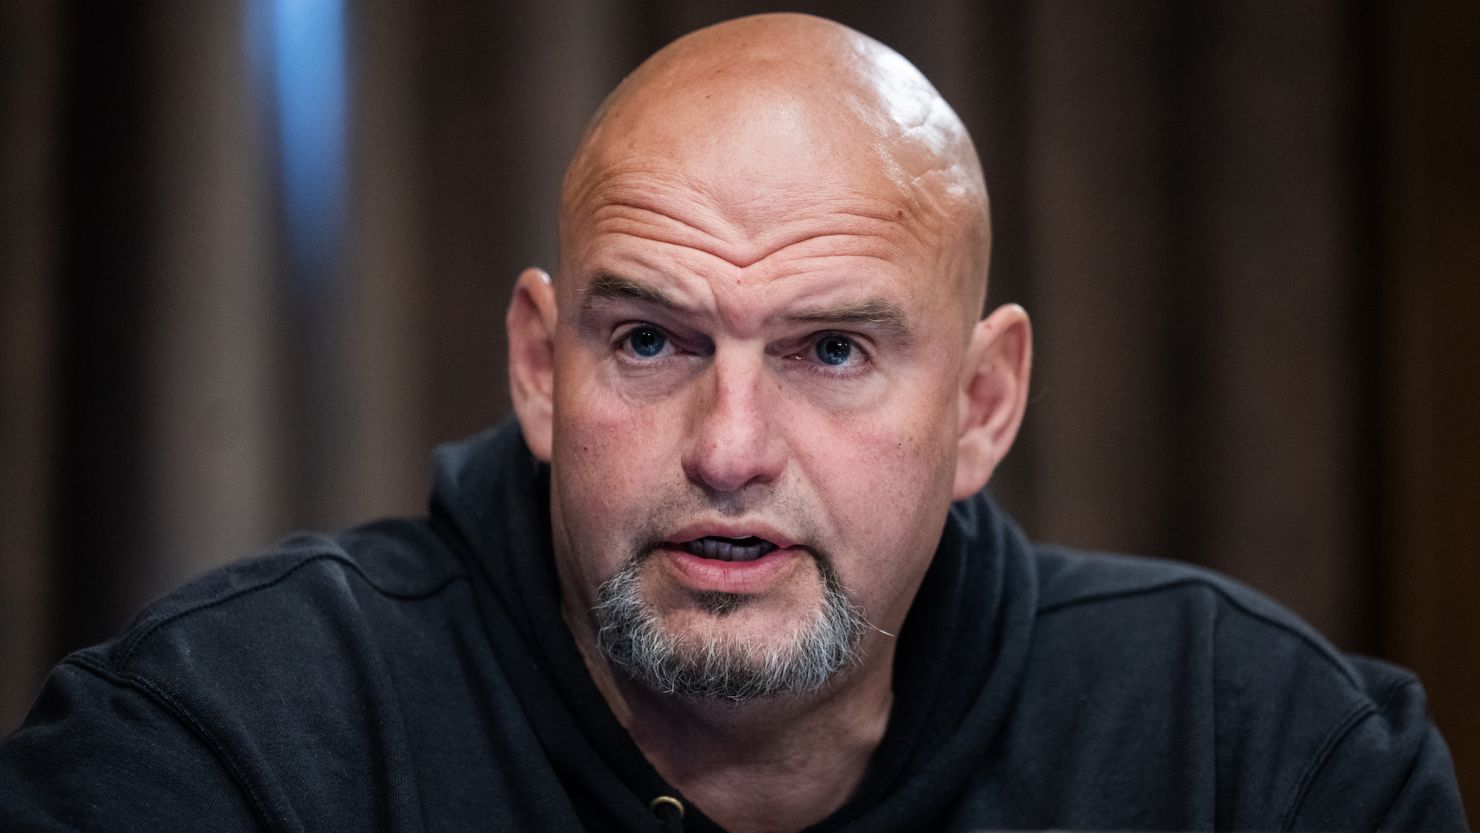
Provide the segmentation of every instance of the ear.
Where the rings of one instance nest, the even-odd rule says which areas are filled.
[[[1032,358],[1031,327],[1027,314],[1018,304],[1003,305],[976,324],[970,337],[962,370],[959,398],[959,427],[954,499],[960,501],[983,488],[1015,439],[1026,406]]]
[[[536,267],[523,271],[516,284],[506,317],[510,386],[514,409],[527,445],[536,457],[545,462],[550,462],[553,434],[554,342],[557,318],[555,292],[548,274]]]

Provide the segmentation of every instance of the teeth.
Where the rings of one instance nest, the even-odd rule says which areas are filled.
[[[776,549],[774,545],[764,540],[753,537],[738,540],[714,537],[706,537],[687,542],[684,546],[687,551],[704,558],[727,561],[747,561],[754,560]]]

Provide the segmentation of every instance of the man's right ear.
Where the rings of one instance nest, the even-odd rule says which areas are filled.
[[[506,318],[511,399],[527,445],[536,457],[545,462],[550,462],[553,437],[554,343],[557,319],[555,291],[548,274],[537,268],[530,268],[522,272],[516,284]]]

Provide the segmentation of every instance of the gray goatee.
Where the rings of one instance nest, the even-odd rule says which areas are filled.
[[[657,614],[640,598],[640,559],[633,559],[599,588],[599,604],[595,609],[599,646],[608,659],[631,678],[656,692],[698,698],[726,698],[740,703],[754,698],[814,691],[824,686],[836,673],[858,662],[858,645],[867,624],[860,610],[843,592],[837,576],[824,561],[815,560],[823,580],[823,603],[810,622],[796,633],[789,644],[766,650],[726,636],[685,640],[664,630]],[[746,602],[743,596],[714,592],[699,594],[699,605],[716,616],[728,615]]]

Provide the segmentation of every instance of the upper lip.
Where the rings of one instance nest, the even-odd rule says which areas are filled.
[[[684,544],[704,537],[719,537],[739,540],[751,537],[759,538],[773,545],[778,549],[785,549],[796,545],[795,540],[790,536],[763,522],[726,520],[697,522],[683,527],[670,534],[665,541],[674,544]]]

